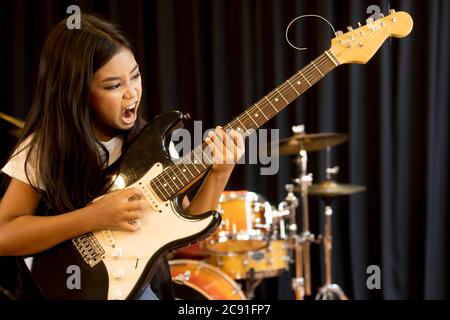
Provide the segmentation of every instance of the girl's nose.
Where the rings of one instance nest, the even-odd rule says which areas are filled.
[[[137,92],[136,88],[132,85],[128,84],[124,93],[124,98],[127,99],[132,99],[136,97],[137,96]]]

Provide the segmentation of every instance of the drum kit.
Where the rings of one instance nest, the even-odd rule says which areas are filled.
[[[285,185],[286,197],[275,208],[263,196],[247,190],[224,191],[220,198],[218,211],[222,214],[222,223],[212,236],[196,244],[179,249],[169,262],[177,298],[184,299],[214,299],[235,300],[255,298],[255,290],[262,280],[279,276],[283,273],[291,271],[292,279],[291,285],[296,300],[302,300],[309,297],[321,300],[348,299],[341,287],[332,282],[332,202],[337,197],[351,195],[365,190],[364,186],[339,183],[333,180],[340,168],[330,166],[331,148],[348,140],[348,135],[336,133],[328,133],[306,134],[303,124],[292,128],[293,136],[280,140],[277,147],[281,156],[295,156],[295,162],[299,170],[299,176],[293,179],[293,183]],[[312,245],[322,245],[323,250],[325,277],[323,286],[319,288],[316,295],[312,297],[310,251]],[[316,236],[310,231],[308,199],[311,195],[319,197],[324,203],[323,235]],[[308,153],[326,149],[326,179],[318,183],[313,183],[313,175],[307,171]],[[297,221],[297,210],[300,206],[301,212],[301,221]]]

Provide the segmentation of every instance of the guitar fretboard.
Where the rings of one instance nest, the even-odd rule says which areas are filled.
[[[281,111],[289,104],[311,87],[337,66],[338,62],[334,56],[330,51],[326,51],[265,96],[223,127],[223,130],[233,129],[238,131],[244,136],[248,136],[251,131],[260,127]],[[150,182],[150,186],[156,193],[158,197],[164,201],[169,200],[175,195],[205,172],[212,164],[209,153],[205,151],[207,145],[205,142],[195,148],[187,155],[178,160],[172,165],[165,168],[164,171],[157,176]]]

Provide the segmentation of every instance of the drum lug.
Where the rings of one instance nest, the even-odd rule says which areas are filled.
[[[180,284],[184,284],[184,283],[189,281],[190,279],[191,274],[190,270],[188,270],[182,273],[179,273],[174,279],[175,282]]]

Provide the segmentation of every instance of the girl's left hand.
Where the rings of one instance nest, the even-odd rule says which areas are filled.
[[[208,136],[205,140],[210,149],[209,155],[212,155],[212,160],[213,164],[211,170],[216,173],[231,173],[235,165],[245,152],[244,138],[235,130],[230,130],[226,132],[219,126],[213,131],[209,132]]]

